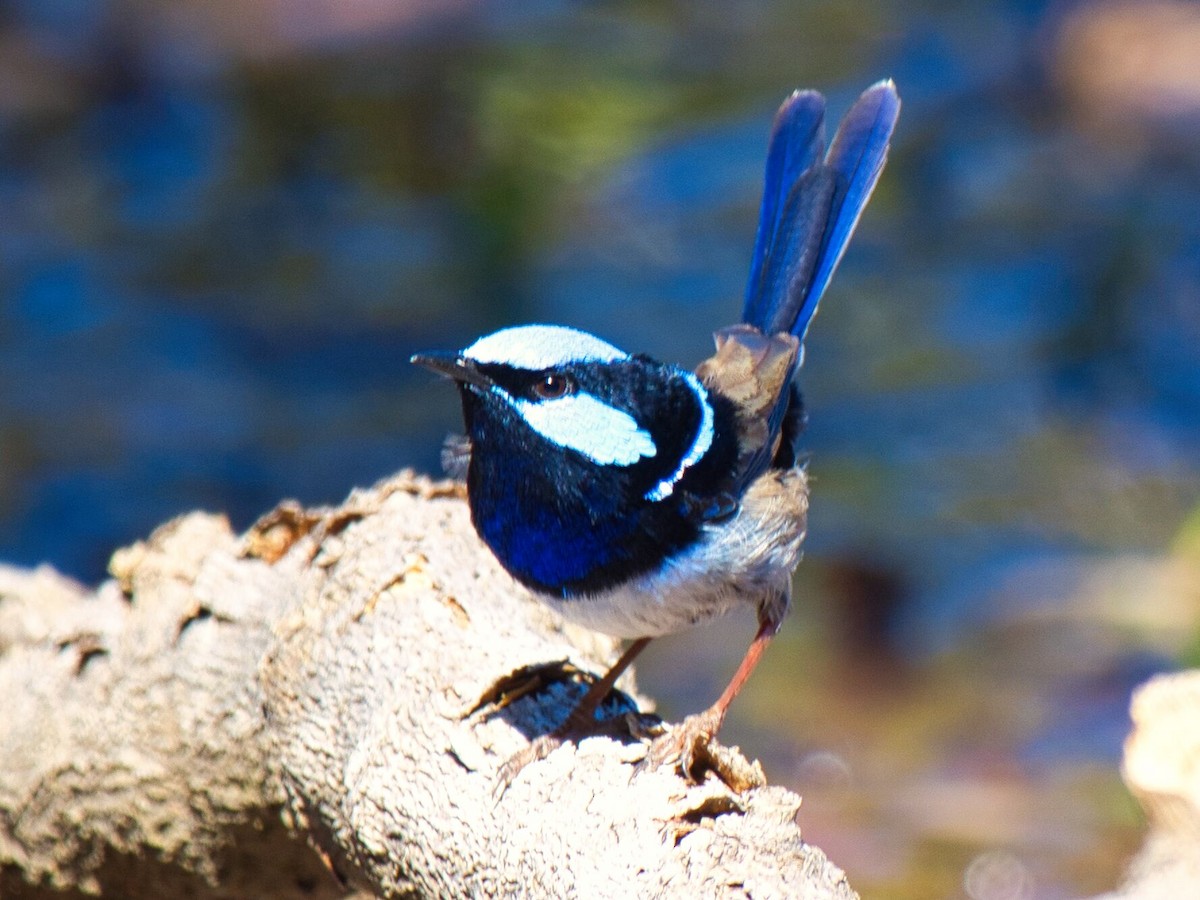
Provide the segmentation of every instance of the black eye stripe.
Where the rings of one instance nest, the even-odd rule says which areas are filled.
[[[513,397],[523,398],[537,402],[560,398],[580,391],[579,379],[574,374],[556,370],[532,371],[495,363],[478,365],[480,372],[487,376],[495,385]]]

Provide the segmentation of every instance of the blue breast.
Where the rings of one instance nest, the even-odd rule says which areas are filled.
[[[493,511],[475,522],[480,534],[508,571],[525,584],[538,590],[565,597],[587,592],[588,587],[608,582],[612,573],[626,568],[627,547],[637,524],[610,518],[595,523],[588,518],[565,519],[550,509],[516,511],[512,507]]]
[[[546,456],[533,457],[518,454],[498,459],[490,453],[476,453],[468,477],[470,504],[475,528],[507,571],[529,588],[565,598],[583,597],[598,593],[662,565],[665,560],[687,546],[698,536],[698,527],[687,518],[675,502],[646,503],[637,492],[622,484],[618,473],[601,468],[585,479],[561,479],[545,471],[556,467]]]

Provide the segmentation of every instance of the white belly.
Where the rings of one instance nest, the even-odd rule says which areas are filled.
[[[806,527],[807,488],[804,470],[797,468],[785,471],[772,470],[759,478],[747,491],[736,517],[705,528],[700,542],[670,560],[663,568],[600,594],[575,599],[538,595],[543,601],[571,621],[600,632],[623,638],[653,637],[676,632],[727,613],[736,606],[788,602],[792,573],[799,561]]]

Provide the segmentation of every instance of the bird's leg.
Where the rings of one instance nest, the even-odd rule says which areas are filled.
[[[602,678],[592,684],[564,721],[554,731],[536,738],[522,750],[512,756],[501,768],[497,788],[497,796],[501,795],[524,768],[531,763],[545,758],[566,740],[577,740],[603,731],[603,723],[598,723],[595,718],[595,712],[612,690],[615,683],[634,660],[650,642],[651,638],[645,637],[634,641],[622,654]]]
[[[719,776],[733,787],[734,781],[743,782],[744,777],[728,777],[721,769],[720,761],[709,752],[708,744],[720,730],[730,706],[758,664],[764,651],[779,630],[786,602],[765,604],[759,612],[759,629],[725,690],[712,706],[700,713],[689,716],[653,741],[645,758],[638,766],[639,771],[675,764],[685,776],[698,780],[703,777],[703,768],[710,767],[716,769]]]
[[[587,729],[595,724],[595,711],[612,690],[616,682],[634,660],[650,642],[651,638],[646,637],[633,641],[599,681],[594,682],[563,723],[552,733],[562,738],[588,733]]]

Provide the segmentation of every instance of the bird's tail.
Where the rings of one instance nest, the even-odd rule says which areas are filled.
[[[856,101],[841,122],[829,148],[825,150],[825,100],[815,91],[796,91],[782,105],[776,117],[767,158],[764,193],[742,320],[768,335],[787,332],[802,341],[813,314],[841,258],[882,171],[901,104],[892,80],[884,80],[868,88]]]

